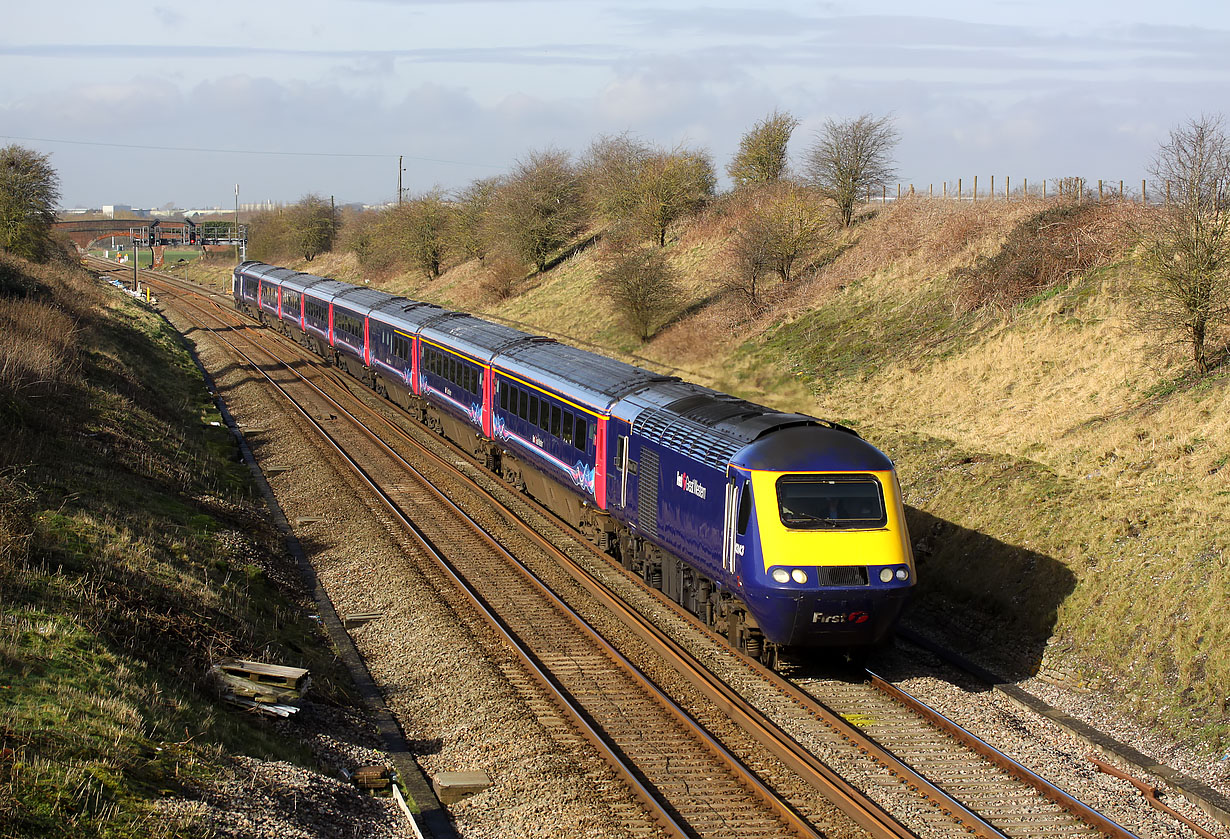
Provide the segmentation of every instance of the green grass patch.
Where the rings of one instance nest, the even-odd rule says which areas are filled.
[[[5,443],[0,449],[0,757],[0,836],[126,837],[198,835],[202,827],[163,818],[155,804],[221,772],[225,753],[311,764],[310,755],[299,742],[285,739],[260,720],[226,709],[208,690],[204,676],[212,663],[226,654],[308,666],[323,701],[347,699],[349,683],[300,592],[287,594],[273,579],[294,581],[227,430],[207,424],[218,416],[198,371],[177,335],[166,323],[121,294],[99,294],[95,308],[81,310],[75,335],[73,372],[56,383],[51,393],[14,386],[0,388]],[[64,268],[65,276],[42,275],[35,284],[51,307],[87,294],[95,281]]]

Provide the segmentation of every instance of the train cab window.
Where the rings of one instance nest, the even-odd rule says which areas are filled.
[[[573,442],[573,414],[564,411],[562,419],[563,425],[561,438],[565,444],[571,445]]]
[[[737,533],[745,536],[750,522],[752,506],[752,497],[750,489],[750,485],[746,485],[741,489],[737,518]]]
[[[781,521],[790,529],[867,529],[883,527],[887,524],[881,486],[873,475],[851,475],[797,474],[781,476],[776,483]]]
[[[557,405],[550,405],[550,420],[549,433],[558,438],[561,432],[561,408]]]
[[[581,417],[577,417],[574,428],[574,432],[575,444],[577,448],[584,452],[587,444],[587,420]]]

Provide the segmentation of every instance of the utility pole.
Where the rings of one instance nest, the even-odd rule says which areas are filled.
[[[404,171],[402,167],[403,156],[399,154],[398,163],[398,198],[397,203],[401,206],[403,193],[402,186],[402,172]]]
[[[239,185],[235,184],[234,192],[235,202],[235,244],[236,264],[240,263],[240,239],[239,216]]]

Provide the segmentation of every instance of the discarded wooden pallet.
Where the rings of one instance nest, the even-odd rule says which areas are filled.
[[[302,699],[310,687],[311,677],[307,669],[282,666],[247,660],[227,658],[212,667],[211,673],[218,684],[223,697],[229,700],[233,697],[247,701],[234,703],[244,705],[248,702],[264,705],[284,705],[292,707]]]
[[[372,791],[379,791],[389,789],[393,783],[393,773],[390,767],[380,765],[365,765],[357,768],[352,772],[345,773],[351,782],[360,789]]]

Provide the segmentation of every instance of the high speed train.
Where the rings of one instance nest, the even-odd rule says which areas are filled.
[[[724,634],[744,651],[773,665],[784,647],[825,647],[858,652],[888,638],[917,580],[896,469],[888,457],[849,428],[805,415],[779,412],[714,390],[457,311],[294,270],[248,261],[234,269],[232,294],[237,307],[318,353],[465,449],[492,471],[541,502],[630,569]]]

